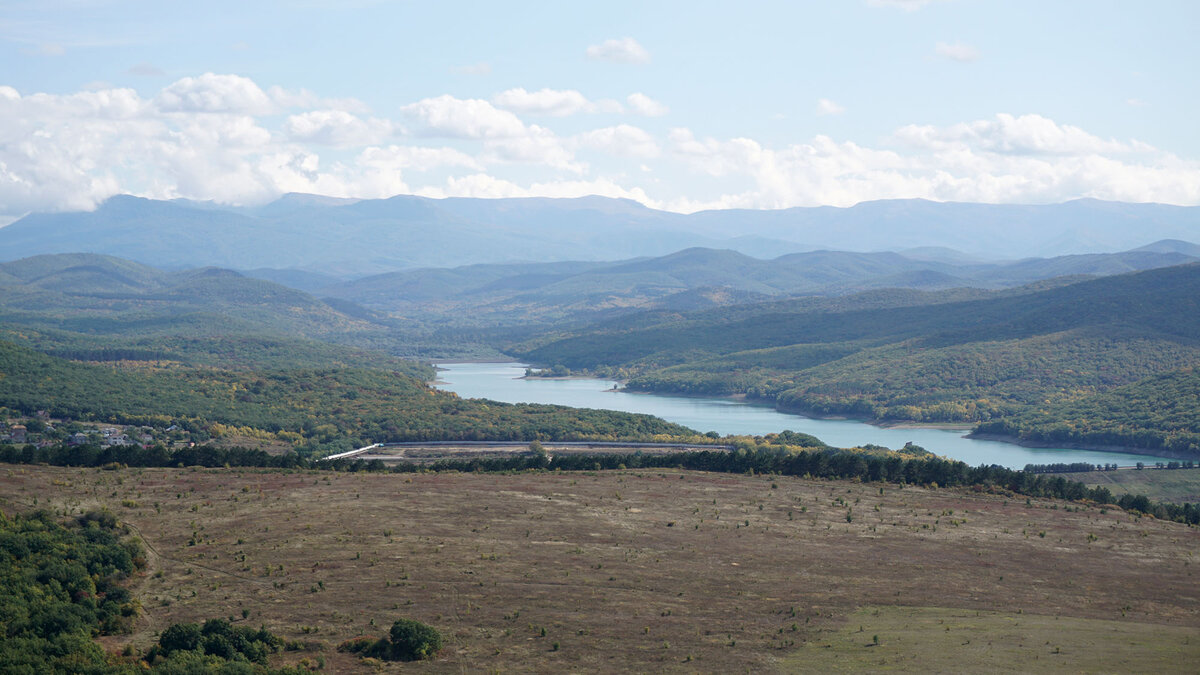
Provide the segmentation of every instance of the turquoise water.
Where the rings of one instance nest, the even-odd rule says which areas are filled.
[[[857,421],[816,419],[777,411],[769,407],[719,398],[700,398],[612,391],[616,382],[599,379],[522,379],[526,365],[518,363],[440,363],[438,387],[466,398],[483,398],[512,403],[546,403],[649,414],[702,432],[715,431],[721,434],[759,435],[787,430],[812,434],[831,446],[848,447],[870,444],[898,449],[910,441],[934,453],[976,465],[995,464],[1022,469],[1025,465],[1064,462],[1117,463],[1121,465],[1169,460],[1143,455],[1062,448],[1027,448],[1003,442],[964,438],[965,431],[921,428],[883,428]]]

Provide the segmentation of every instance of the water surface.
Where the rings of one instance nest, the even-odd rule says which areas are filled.
[[[721,398],[705,398],[613,391],[616,381],[586,378],[562,379],[522,378],[526,365],[518,363],[440,363],[438,387],[466,398],[482,398],[511,403],[545,403],[649,414],[702,432],[715,431],[721,434],[761,435],[787,430],[810,434],[833,446],[848,447],[874,444],[895,449],[911,442],[937,454],[964,461],[971,465],[995,464],[1021,469],[1027,464],[1086,462],[1097,464],[1114,463],[1132,465],[1139,461],[1150,463],[1169,459],[1141,455],[1063,448],[1027,448],[1008,443],[965,438],[965,430],[917,428],[884,428],[852,420],[817,419],[777,411],[770,407]]]

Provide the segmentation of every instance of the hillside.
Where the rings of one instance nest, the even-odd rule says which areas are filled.
[[[164,370],[124,369],[66,361],[0,340],[0,406],[27,416],[41,410],[56,418],[165,427],[172,425],[215,434],[224,426],[254,438],[283,440],[306,454],[349,450],[372,442],[433,439],[506,440],[617,438],[643,438],[658,434],[675,437],[691,436],[694,432],[650,416],[543,405],[514,405],[478,400],[464,400],[451,393],[436,391],[424,383],[432,374],[429,367],[406,363],[403,370],[356,368],[293,368],[285,370],[224,370],[208,368],[179,368]]]
[[[730,250],[690,248],[663,256],[611,262],[584,262],[462,266],[450,269],[423,269],[370,276],[320,289],[319,295],[343,299],[432,325],[511,325],[596,320],[635,310],[662,308],[694,310],[804,295],[842,295],[870,289],[904,288],[934,290],[968,287],[990,289],[1005,288],[1063,276],[1101,276],[1176,265],[1198,260],[1182,253],[1135,251],[989,263],[974,261],[944,262],[926,257],[910,258],[898,253],[862,253],[827,251],[788,254],[765,261]]]
[[[1024,206],[899,200],[867,202],[846,208],[821,207],[763,211],[731,210],[681,214],[654,210],[631,201],[596,197],[569,199],[430,199],[406,195],[374,200],[331,199],[312,195],[286,195],[274,203],[250,208],[115,196],[90,212],[31,214],[0,229],[0,259],[11,260],[36,254],[86,252],[120,256],[148,264],[185,268],[211,266],[240,269],[294,269],[347,278],[412,268],[529,261],[612,260],[664,255],[691,247],[726,248],[761,258],[808,250],[893,250],[945,247],[990,260],[1125,250],[1159,239],[1189,239],[1200,222],[1200,208],[1078,200],[1060,204]]]
[[[370,353],[363,348],[388,348],[406,343],[390,320],[345,301],[326,302],[289,287],[214,268],[167,272],[122,259],[91,254],[38,255],[0,265],[0,278],[7,278],[0,296],[0,336],[43,350],[99,356],[104,350],[153,353],[153,360],[228,367],[273,367],[315,365],[384,364],[395,360],[383,353]]]
[[[1197,419],[1144,416],[1158,406],[1149,392],[1138,398],[1098,399],[1094,407],[1085,401],[1125,386],[1200,364],[1200,265],[1187,265],[1039,289],[1022,289],[958,300],[953,294],[924,294],[926,304],[856,307],[852,299],[823,305],[808,301],[790,301],[685,314],[659,314],[640,323],[628,318],[513,349],[516,354],[535,363],[631,375],[630,389],[724,395],[742,393],[772,401],[782,408],[827,415],[850,415],[880,420],[957,421],[1019,420],[1039,409],[1047,421],[1082,420],[1096,413],[1095,426],[1127,425],[1120,444],[1135,447],[1175,447],[1172,434],[1200,432]],[[1143,386],[1157,391],[1169,381],[1148,380]],[[1086,407],[1073,411],[1072,400]]]

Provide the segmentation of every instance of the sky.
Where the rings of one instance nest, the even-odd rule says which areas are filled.
[[[87,210],[116,193],[258,205],[290,191],[372,199],[408,193],[433,197],[613,196],[672,211],[834,205],[901,198],[998,203],[1055,203],[1079,198],[1200,205],[1200,39],[1200,4],[1192,0],[863,0],[754,2],[491,2],[355,0],[163,2],[159,0],[0,0],[0,225],[29,212]]]

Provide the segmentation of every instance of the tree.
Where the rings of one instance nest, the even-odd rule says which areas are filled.
[[[436,629],[421,622],[409,619],[399,619],[392,625],[390,632],[389,660],[413,661],[431,658],[442,648],[442,637]]]

